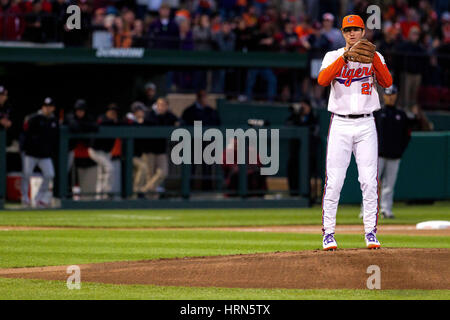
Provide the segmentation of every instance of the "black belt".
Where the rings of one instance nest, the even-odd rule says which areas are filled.
[[[354,119],[370,117],[372,116],[372,113],[366,114],[355,114],[345,115],[341,115],[334,113],[334,115],[344,118],[350,119]]]

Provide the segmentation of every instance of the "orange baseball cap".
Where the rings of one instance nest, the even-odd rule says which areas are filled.
[[[358,27],[364,29],[365,29],[365,25],[363,20],[360,16],[356,15],[348,15],[343,18],[342,27],[342,29],[349,27]]]

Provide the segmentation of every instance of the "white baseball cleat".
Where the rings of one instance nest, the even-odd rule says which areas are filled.
[[[334,238],[334,233],[330,233],[332,234],[325,234],[323,237],[323,250],[326,251],[333,251],[337,249],[337,243]]]
[[[365,237],[366,247],[369,249],[379,249],[381,246],[380,242],[377,240],[376,235],[374,231],[371,232],[366,234],[365,233]]]

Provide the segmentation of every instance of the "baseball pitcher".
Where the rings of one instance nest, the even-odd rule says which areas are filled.
[[[358,168],[358,178],[362,191],[364,212],[363,217],[366,247],[370,249],[380,248],[380,244],[376,237],[378,217],[378,185],[377,170],[378,148],[377,133],[374,118],[372,113],[380,108],[379,98],[376,87],[376,82],[385,88],[392,85],[392,78],[382,55],[375,51],[376,47],[367,40],[363,38],[365,34],[365,26],[362,18],[356,15],[344,16],[341,31],[346,42],[346,46],[337,50],[328,52],[324,57],[318,79],[319,85],[324,86],[332,85],[327,109],[332,113],[327,141],[326,172],[325,184],[322,204],[323,250],[337,250],[337,244],[335,237],[336,214],[341,191],[345,178],[347,169],[353,152]]]

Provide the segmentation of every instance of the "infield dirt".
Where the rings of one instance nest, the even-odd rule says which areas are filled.
[[[81,265],[81,282],[94,282],[116,284],[139,284],[169,286],[220,287],[239,288],[285,288],[308,289],[365,289],[368,276],[367,269],[370,265],[379,265],[381,272],[381,289],[450,289],[450,249],[383,248],[379,250],[355,249],[339,250],[334,252],[310,251],[263,253],[259,254],[169,259],[129,262],[117,262]],[[54,280],[67,280],[66,266],[0,269],[0,277]]]

